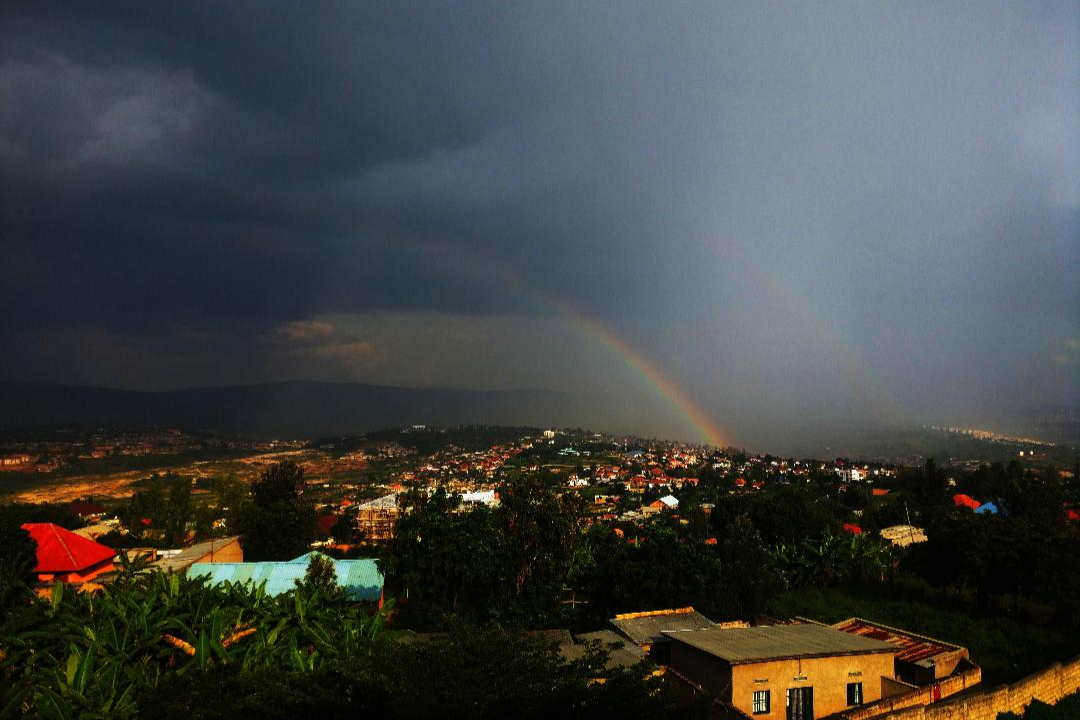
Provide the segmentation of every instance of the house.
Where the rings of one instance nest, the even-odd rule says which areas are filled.
[[[357,520],[357,529],[366,542],[380,542],[392,539],[394,535],[394,531],[400,512],[398,505],[398,495],[394,493],[358,505]]]
[[[657,501],[661,503],[669,510],[673,510],[679,506],[679,499],[673,495],[666,495]]]
[[[617,631],[644,651],[651,654],[661,662],[666,663],[670,639],[664,631],[679,633],[715,628],[716,624],[690,607],[683,608],[620,614],[610,621]]]
[[[26,523],[20,527],[30,534],[37,546],[34,571],[38,583],[47,584],[62,582],[73,584],[84,584],[114,569],[115,550],[51,523]]]
[[[192,577],[206,576],[211,584],[219,584],[223,582],[265,584],[267,594],[274,596],[283,594],[296,587],[296,582],[304,580],[310,560],[317,553],[311,552],[286,562],[255,562],[197,563],[190,566],[187,574]],[[375,559],[336,560],[330,559],[334,566],[337,584],[343,589],[348,600],[382,603],[383,576],[377,568]]]
[[[978,509],[980,505],[980,503],[972,497],[962,493],[959,493],[953,496],[954,507],[966,507],[974,511]]]
[[[817,623],[758,627],[714,628],[684,632],[668,630],[662,633],[670,639],[670,667],[706,692],[754,717],[794,720],[810,720],[880,699],[885,691],[893,689],[882,681],[893,679],[895,647],[887,642],[862,637]]]
[[[843,632],[889,643],[895,648],[893,677],[899,682],[921,687],[934,684],[958,672],[974,667],[970,662],[968,650],[960,646],[859,618],[851,618],[830,626]],[[893,694],[887,691],[884,695]],[[900,689],[907,690],[907,686]]]
[[[235,563],[243,561],[243,552],[238,536],[215,538],[180,549],[153,551],[154,561],[153,566],[167,573],[176,573],[187,569],[197,563]]]
[[[493,490],[466,492],[461,495],[462,502],[466,504],[480,504],[488,506],[493,506],[497,504],[499,499],[496,492],[493,488]]]
[[[881,529],[879,533],[882,538],[897,546],[903,547],[927,541],[928,539],[924,529],[908,525],[898,525]]]
[[[986,502],[978,507],[975,511],[976,514],[998,514],[999,510],[997,506],[992,502]]]
[[[623,637],[610,630],[604,630],[580,634],[573,637],[574,642],[570,644],[563,642],[559,644],[559,652],[566,661],[576,661],[585,657],[589,643],[599,642],[609,652],[606,669],[623,668],[629,668],[646,659],[647,655],[643,650]]]

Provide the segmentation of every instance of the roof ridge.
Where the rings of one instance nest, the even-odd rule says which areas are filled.
[[[53,533],[59,543],[60,543],[68,557],[69,561],[74,565],[76,565],[76,559],[70,547],[61,534],[57,532],[59,526],[51,523],[49,528]]]

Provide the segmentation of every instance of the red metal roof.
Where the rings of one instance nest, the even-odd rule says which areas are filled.
[[[33,572],[42,573],[80,572],[115,557],[115,550],[78,535],[52,523],[28,523],[21,525],[22,529],[27,531],[37,544],[37,564]]]
[[[981,503],[968,495],[960,493],[953,496],[953,502],[956,507],[967,507],[973,510],[980,508]]]

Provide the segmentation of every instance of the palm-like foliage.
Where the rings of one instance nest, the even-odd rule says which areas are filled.
[[[790,588],[811,585],[832,585],[850,582],[882,582],[893,572],[897,559],[896,549],[889,543],[873,535],[839,535],[830,531],[826,531],[819,536],[796,543],[787,543],[777,546],[774,551],[774,557]]]
[[[316,671],[326,661],[346,661],[365,650],[382,626],[382,614],[372,615],[317,588],[305,586],[278,597],[270,597],[262,586],[230,584],[211,586],[202,578],[144,572],[136,565],[126,565],[117,580],[96,593],[76,592],[58,583],[50,596],[12,613],[6,621],[0,651],[0,716],[32,708],[45,718],[134,717],[138,694],[156,687],[164,674],[200,671],[216,665],[236,664],[244,668],[273,667],[302,672]]]

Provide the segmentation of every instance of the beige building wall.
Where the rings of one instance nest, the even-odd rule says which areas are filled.
[[[894,654],[890,652],[784,660],[732,665],[701,650],[676,641],[672,643],[671,666],[678,672],[748,715],[765,720],[783,720],[786,716],[786,691],[790,688],[813,687],[814,718],[819,718],[848,709],[847,688],[849,683],[862,682],[863,704],[880,700],[883,692],[883,679],[890,682],[894,675]],[[753,715],[753,692],[770,690],[770,713]]]
[[[219,547],[215,547],[212,552],[209,552],[194,561],[196,563],[208,563],[213,562],[220,563],[243,562],[244,558],[242,549],[238,538],[226,544]]]
[[[882,678],[892,679],[894,672],[894,655],[890,651],[872,654],[844,655],[818,658],[783,660],[732,666],[732,704],[748,714],[752,714],[752,697],[755,690],[771,690],[770,713],[755,716],[763,719],[786,718],[786,692],[787,688],[813,687],[814,718],[819,718],[847,709],[847,687],[849,683],[862,682],[863,704],[879,700],[882,696]]]

